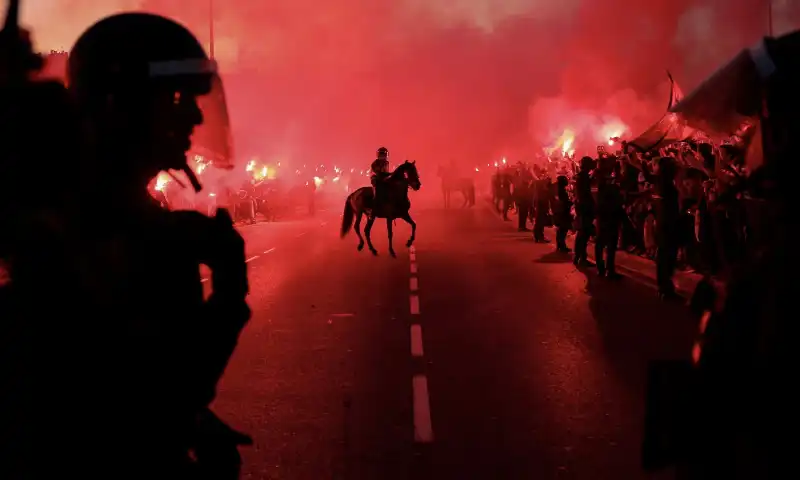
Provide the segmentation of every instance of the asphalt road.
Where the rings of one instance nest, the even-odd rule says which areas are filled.
[[[244,478],[265,479],[615,479],[647,478],[639,468],[645,370],[648,359],[682,358],[689,352],[694,328],[685,307],[658,302],[655,291],[628,278],[615,283],[575,270],[568,257],[553,254],[553,246],[534,244],[529,234],[518,234],[511,222],[505,223],[481,204],[473,210],[412,209],[419,226],[415,251],[403,247],[410,230],[399,222],[394,234],[398,258],[388,256],[384,221],[372,231],[380,256],[356,251],[355,236],[339,240],[339,207],[311,219],[243,227],[250,261],[252,319],[223,380],[215,410],[233,425],[253,435],[256,446],[244,449]]]

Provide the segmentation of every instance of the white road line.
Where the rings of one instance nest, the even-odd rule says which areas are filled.
[[[412,263],[410,266],[410,271],[412,274],[416,274],[418,270],[417,269],[417,265],[416,263]]]
[[[272,252],[276,250],[275,249],[274,247],[269,249],[265,251],[264,250],[264,254],[267,254]]]
[[[427,378],[423,375],[415,375],[412,379],[414,418],[414,431],[415,441],[419,443],[429,443],[433,441],[433,432],[431,418],[428,388]]]
[[[296,238],[298,238],[303,236],[308,232],[305,232],[301,233],[297,235],[296,234]]]
[[[410,330],[411,334],[411,353],[413,357],[423,357],[424,353],[423,354],[422,331],[420,325],[412,325]]]
[[[416,262],[416,257],[415,253],[411,252],[413,253],[410,253],[410,261],[414,262],[415,260]]]
[[[409,249],[410,251],[410,253],[416,253],[416,249],[415,246],[412,245]]]
[[[261,257],[258,255],[251,257],[246,260],[248,263]]]
[[[417,277],[413,277],[411,278],[410,279],[410,289],[413,293],[414,292],[418,291],[419,287],[418,283],[418,279]]]
[[[410,310],[412,315],[418,315],[420,314],[420,310],[419,297],[416,295],[411,295],[410,298]]]
[[[209,278],[203,278],[201,281],[201,283],[204,283],[209,281]]]

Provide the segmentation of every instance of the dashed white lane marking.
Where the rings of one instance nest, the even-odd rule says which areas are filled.
[[[248,263],[261,257],[258,255],[254,255],[256,256],[251,257],[246,260],[246,263]]]
[[[412,315],[417,315],[420,313],[420,309],[419,298],[417,295],[411,295],[410,300],[410,310]]]
[[[305,232],[301,233],[297,235],[296,234],[296,238],[298,238],[303,236],[308,232]]]
[[[209,281],[209,278],[203,278],[202,280],[201,278],[201,283],[204,283]]]
[[[411,334],[411,353],[413,357],[421,357],[424,355],[423,351],[422,334],[421,325],[412,325],[410,330]]]
[[[417,375],[412,378],[414,421],[414,434],[416,442],[425,443],[429,443],[433,441],[433,432],[431,420],[430,408],[427,378],[423,375]]]
[[[271,253],[271,252],[275,251],[275,247],[271,248],[263,252],[265,254]]]
[[[415,442],[422,443],[433,443],[433,435],[427,377],[423,375],[414,375],[412,379],[413,401],[413,417]],[[411,353],[412,357],[419,358],[424,356],[421,325],[415,324],[410,326]],[[418,293],[419,287],[417,276],[411,276],[409,285],[411,290],[410,301],[410,314],[419,316],[420,310],[420,305]],[[410,271],[413,275],[417,274],[416,250],[413,245],[410,249]]]

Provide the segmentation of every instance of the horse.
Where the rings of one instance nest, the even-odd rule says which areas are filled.
[[[453,169],[448,169],[440,165],[438,168],[437,175],[441,180],[441,188],[443,196],[444,204],[444,208],[449,208],[451,195],[453,188],[452,173],[449,171]]]
[[[386,204],[381,211],[377,211],[373,208],[374,204],[374,192],[372,187],[363,187],[356,190],[348,196],[345,202],[341,230],[341,238],[345,237],[349,232],[355,220],[355,231],[359,239],[358,251],[362,250],[365,243],[360,231],[361,217],[366,214],[368,218],[364,231],[367,244],[373,255],[379,254],[371,242],[371,229],[376,218],[385,218],[387,222],[387,229],[389,244],[389,252],[392,257],[397,257],[392,245],[393,231],[393,221],[398,218],[403,220],[411,226],[411,235],[405,246],[411,247],[415,239],[416,224],[409,214],[410,206],[408,195],[408,188],[417,191],[421,188],[421,184],[415,162],[406,161],[385,179],[387,191]]]
[[[462,194],[464,201],[461,207],[463,208],[470,207],[474,207],[476,203],[475,186],[474,179],[465,177],[455,180],[452,184],[452,189],[458,191]]]
[[[441,179],[442,192],[444,201],[444,208],[450,208],[452,192],[456,191],[462,194],[464,201],[461,208],[463,208],[475,206],[475,188],[474,179],[467,177],[459,177],[455,171],[455,167],[446,168],[442,166],[439,166],[437,174]]]

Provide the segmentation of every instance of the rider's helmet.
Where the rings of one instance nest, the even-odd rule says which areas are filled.
[[[389,155],[388,149],[384,147],[379,147],[376,152],[377,159],[372,163],[371,168],[374,173],[384,173],[388,171],[389,167],[388,155]]]
[[[105,165],[101,167],[129,173],[132,169],[154,176],[160,171],[169,169],[185,171],[196,188],[200,188],[187,162],[187,152],[194,144],[213,165],[225,168],[233,167],[228,116],[224,94],[214,61],[207,56],[201,44],[187,28],[165,17],[144,13],[124,13],[110,16],[96,23],[81,35],[71,50],[68,66],[68,84],[98,143],[106,142],[106,148],[125,144],[128,150],[134,149],[122,162],[128,165]]]

